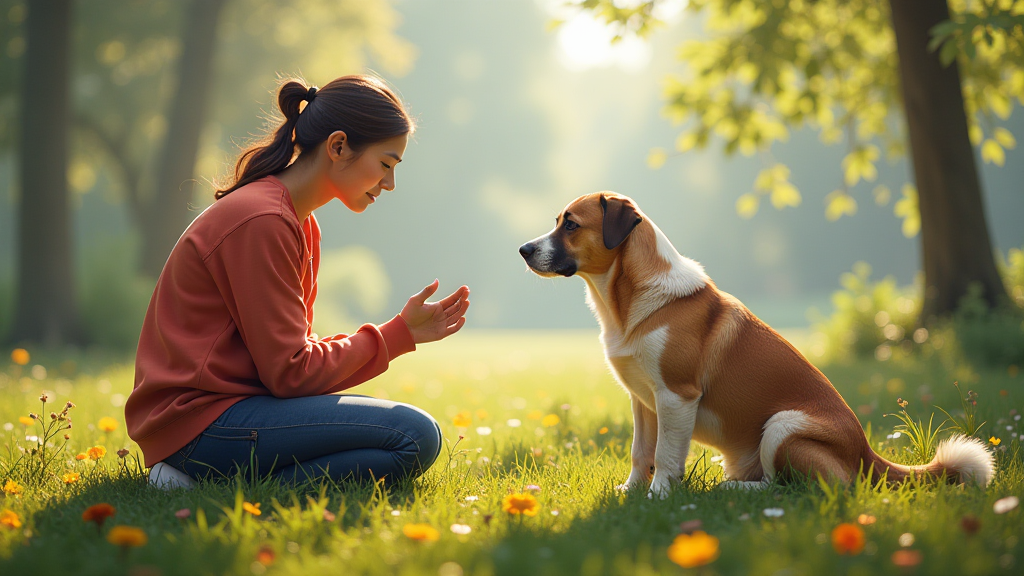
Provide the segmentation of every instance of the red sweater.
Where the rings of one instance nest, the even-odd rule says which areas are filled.
[[[127,433],[142,447],[147,467],[165,459],[201,433],[229,407],[245,398],[261,395],[289,398],[327,394],[345,390],[384,372],[393,358],[416,349],[406,323],[398,316],[380,326],[364,325],[352,336],[340,334],[320,339],[311,330],[320,254],[320,228],[312,214],[300,224],[289,193],[277,178],[269,177],[240,188],[215,203],[194,220],[175,245],[158,280],[142,327],[136,360],[135,387],[125,406]]]

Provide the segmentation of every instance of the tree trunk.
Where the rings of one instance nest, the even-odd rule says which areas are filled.
[[[192,180],[204,118],[205,105],[211,82],[211,71],[216,42],[216,28],[226,0],[194,0],[188,8],[182,35],[183,51],[178,65],[177,84],[169,118],[169,130],[164,145],[156,183],[156,193],[147,210],[147,218],[141,223],[143,236],[142,271],[154,278],[159,275],[174,244],[196,214],[190,208],[194,185]]]
[[[911,154],[919,198],[925,283],[923,322],[952,313],[972,283],[980,285],[984,299],[991,307],[999,304],[1007,295],[996,267],[985,215],[973,148],[969,139],[960,78],[956,62],[946,67],[941,64],[938,53],[927,50],[932,27],[950,18],[946,0],[890,0],[891,12],[897,44],[901,86],[910,139]]]
[[[77,316],[71,213],[67,187],[68,133],[71,122],[70,90],[71,26],[72,0],[34,0],[29,2],[26,26],[26,48],[21,88],[20,166],[21,192],[18,216],[17,288],[12,340],[33,342],[51,346],[78,342],[80,338]]]

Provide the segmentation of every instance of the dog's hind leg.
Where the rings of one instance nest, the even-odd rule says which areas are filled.
[[[631,450],[631,473],[624,484],[617,486],[618,490],[627,490],[639,487],[646,487],[650,481],[655,464],[655,451],[658,439],[658,417],[639,400],[635,394],[630,394],[634,425],[634,433]]]
[[[774,458],[774,473],[787,479],[798,478],[805,478],[816,479],[820,476],[830,483],[838,482],[846,485],[852,480],[852,475],[846,464],[836,455],[836,451],[825,442],[802,436],[792,436],[783,442],[779,447]]]

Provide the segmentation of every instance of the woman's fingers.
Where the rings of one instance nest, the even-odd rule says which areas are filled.
[[[465,325],[466,321],[465,317],[460,317],[457,322],[451,325],[446,328],[443,337],[448,337],[457,332]]]
[[[446,310],[445,309],[446,322],[450,324],[465,314],[469,306],[470,300],[466,299],[458,302]]]
[[[452,294],[439,301],[442,307],[447,310],[449,308],[456,302],[461,299],[464,299],[469,293],[468,287],[462,286]]]
[[[419,305],[423,305],[430,296],[434,294],[439,286],[439,280],[435,279],[432,283],[428,285],[418,293],[412,297]]]

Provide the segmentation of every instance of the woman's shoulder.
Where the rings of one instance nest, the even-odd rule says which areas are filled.
[[[213,203],[196,218],[183,235],[210,249],[230,233],[249,222],[259,218],[260,225],[285,226],[297,232],[300,228],[287,190],[274,178],[268,177],[243,186]],[[268,215],[271,218],[260,218]]]

